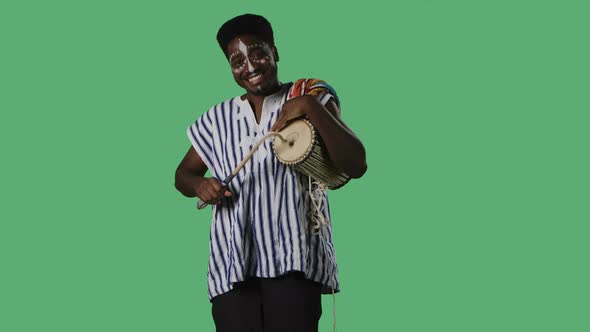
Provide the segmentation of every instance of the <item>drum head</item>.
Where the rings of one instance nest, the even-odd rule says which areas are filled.
[[[277,157],[281,162],[292,165],[302,161],[308,156],[313,146],[315,138],[315,134],[311,125],[305,120],[296,120],[279,132],[288,142],[283,142],[279,137],[275,137],[273,141],[273,148]]]

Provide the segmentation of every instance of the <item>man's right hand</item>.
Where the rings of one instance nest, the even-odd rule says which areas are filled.
[[[222,182],[215,178],[205,178],[204,176],[208,168],[193,147],[191,146],[176,170],[175,179],[175,188],[187,197],[199,197],[204,202],[208,204],[220,204],[221,198],[231,196],[231,192],[222,187]]]
[[[222,182],[215,178],[209,178],[201,177],[197,182],[195,189],[196,195],[203,201],[209,204],[215,205],[220,204],[222,197],[228,197],[232,195],[226,188],[222,186]]]

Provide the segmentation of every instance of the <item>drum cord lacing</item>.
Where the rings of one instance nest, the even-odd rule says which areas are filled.
[[[327,185],[319,181],[312,181],[312,178],[308,176],[309,192],[311,202],[314,206],[314,210],[311,215],[312,225],[312,233],[318,236],[325,254],[326,254],[331,265],[327,270],[327,272],[332,282],[333,314],[333,331],[337,332],[336,319],[336,299],[334,290],[336,286],[335,276],[336,270],[336,264],[335,259],[328,247],[327,238],[327,228],[330,222],[325,217],[322,211],[322,206],[324,194],[327,189]]]

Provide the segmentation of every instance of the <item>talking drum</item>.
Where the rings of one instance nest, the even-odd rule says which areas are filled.
[[[273,144],[273,149],[277,158],[281,163],[292,166],[297,170],[315,180],[324,184],[330,189],[336,189],[341,187],[349,181],[350,177],[336,169],[329,159],[321,141],[321,139],[316,130],[308,120],[303,119],[294,121],[280,131],[281,136],[286,139],[286,143],[278,137],[274,137]]]

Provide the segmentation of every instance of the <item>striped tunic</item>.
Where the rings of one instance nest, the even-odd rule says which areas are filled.
[[[228,186],[233,196],[222,199],[222,204],[212,208],[212,221],[210,231],[210,256],[208,268],[208,290],[209,300],[231,290],[235,282],[243,281],[248,277],[276,277],[291,271],[302,271],[308,279],[323,284],[323,293],[339,292],[336,261],[330,225],[322,229],[323,243],[312,233],[310,219],[310,203],[308,177],[281,163],[275,157],[272,148],[272,139],[267,139]],[[211,108],[186,130],[191,143],[214,177],[222,179],[230,175],[256,142],[270,130],[287,98],[292,83],[283,84],[279,91],[264,100],[260,123],[256,122],[255,115],[247,100],[242,100],[239,96],[225,101]],[[330,221],[328,199],[324,193],[323,202],[323,214]],[[317,97],[323,105],[336,96],[329,93]]]

